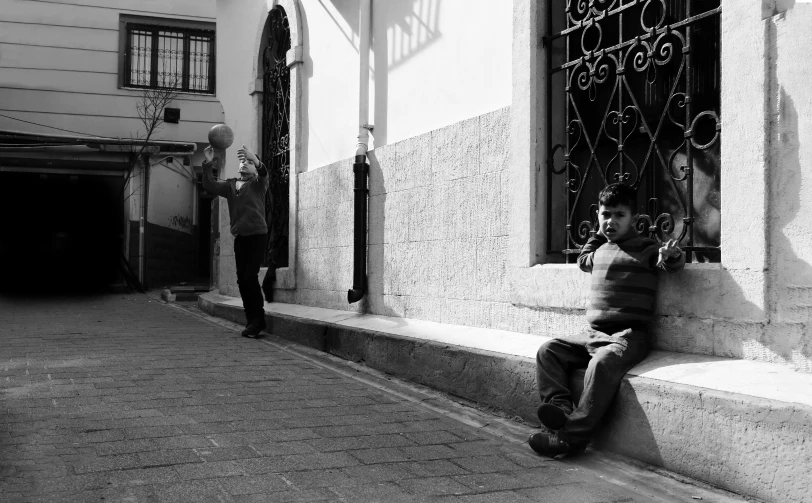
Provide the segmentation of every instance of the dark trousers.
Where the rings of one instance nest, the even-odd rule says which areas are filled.
[[[592,434],[607,411],[626,372],[647,357],[650,346],[648,334],[640,330],[616,327],[604,327],[604,331],[589,329],[579,335],[568,338],[556,338],[542,344],[537,354],[537,384],[542,403],[554,404],[568,413],[567,421],[559,433],[561,438],[573,444],[584,445],[589,442]],[[574,404],[569,385],[569,379],[573,370],[585,367],[584,388],[578,404]]]
[[[267,240],[267,234],[259,234],[247,236],[236,236],[234,240],[234,248],[237,272],[237,281],[247,320],[250,323],[257,318],[264,316],[264,302],[258,278],[259,271],[265,251]]]

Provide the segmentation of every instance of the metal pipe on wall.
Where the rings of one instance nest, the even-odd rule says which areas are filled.
[[[372,127],[369,123],[369,55],[371,31],[371,0],[361,0],[359,11],[359,125],[355,157],[353,168],[355,181],[354,186],[354,241],[353,264],[353,287],[348,292],[348,303],[354,303],[360,300],[365,296],[367,287],[366,274],[367,250],[366,236],[367,228],[367,180],[370,166],[366,163],[369,138],[369,132]]]

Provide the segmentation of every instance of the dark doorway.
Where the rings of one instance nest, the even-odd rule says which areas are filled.
[[[2,172],[0,176],[0,288],[10,293],[21,292],[61,292],[101,290],[117,281],[123,234],[123,204],[120,196],[123,178],[118,176],[84,175],[20,172]]]
[[[210,279],[211,261],[211,203],[214,197],[210,194],[206,193],[201,193],[198,198],[197,239],[197,277],[200,279]]]

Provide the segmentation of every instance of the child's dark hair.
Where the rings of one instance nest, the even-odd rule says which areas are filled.
[[[624,205],[629,206],[633,214],[638,214],[637,203],[637,194],[635,189],[628,185],[620,183],[614,183],[605,187],[599,194],[599,204],[605,206],[615,206]]]

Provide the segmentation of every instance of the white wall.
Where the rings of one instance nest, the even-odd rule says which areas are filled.
[[[511,2],[505,1],[496,4],[480,0],[373,0],[371,104],[370,119],[374,126],[372,147],[386,145],[510,105]],[[308,123],[302,171],[316,168],[354,155],[358,121],[358,0],[335,1],[302,0],[306,21],[305,93]]]

